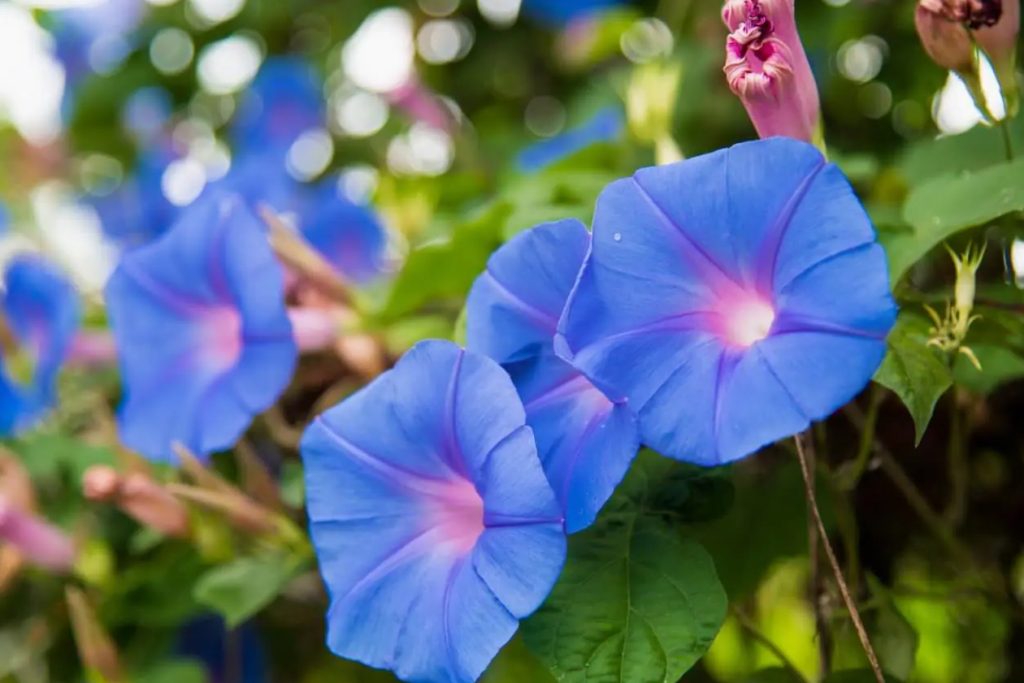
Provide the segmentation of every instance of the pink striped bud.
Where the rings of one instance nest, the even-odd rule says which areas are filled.
[[[730,32],[726,44],[725,74],[730,88],[742,101],[760,137],[785,136],[810,142],[818,142],[820,131],[820,105],[818,91],[796,25],[793,0],[728,0],[723,7],[722,17]]]

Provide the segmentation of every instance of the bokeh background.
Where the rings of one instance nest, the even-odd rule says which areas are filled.
[[[456,336],[465,292],[490,252],[510,235],[544,220],[573,216],[587,220],[601,186],[653,161],[666,131],[687,157],[756,136],[722,74],[725,31],[713,0],[637,0],[572,18],[574,4],[532,0],[114,0],[74,3],[57,0],[0,0],[0,258],[25,249],[42,251],[70,273],[88,302],[91,325],[104,324],[100,292],[121,251],[154,237],[209,186],[230,178],[256,197],[273,194],[277,181],[330,187],[376,212],[388,234],[384,273],[359,292],[369,313],[361,322],[395,357],[419,338]],[[844,560],[867,600],[862,604],[878,649],[907,682],[950,683],[1024,680],[1024,429],[1024,359],[1005,343],[1005,328],[981,328],[977,348],[987,372],[956,362],[957,387],[943,398],[924,441],[915,449],[913,425],[899,402],[875,387],[830,422],[821,457],[836,476],[823,493]],[[99,615],[140,681],[357,682],[392,679],[331,657],[323,645],[324,598],[315,572],[299,577],[270,607],[240,629],[229,630],[192,598],[192,584],[229,541],[215,536],[204,554],[176,543],[157,543],[120,513],[84,502],[78,484],[87,465],[111,460],[108,417],[119,396],[116,374],[94,371],[65,373],[58,412],[40,429],[11,443],[30,471],[49,515],[88,540],[84,577],[103,597]],[[899,209],[910,186],[943,172],[992,164],[1003,155],[999,135],[983,126],[962,84],[928,60],[915,35],[911,0],[798,0],[798,24],[820,89],[829,155],[847,172],[882,232],[904,230]],[[684,681],[788,681],[755,671],[782,665],[773,647],[809,676],[817,665],[813,610],[808,600],[805,510],[799,474],[786,454],[767,453],[734,469],[728,514],[695,528],[713,555],[734,607],[710,654]],[[0,594],[0,682],[83,681],[57,579],[34,575],[18,578]],[[352,372],[330,354],[305,360],[281,407],[255,425],[251,439],[281,481],[282,496],[301,523],[301,475],[294,440],[311,413],[352,388]],[[240,180],[242,165],[272,141],[244,128],[246,94],[260,71],[277,65],[312,74],[314,98],[284,77],[257,95],[264,108],[286,101],[280,123],[291,137],[283,163]],[[991,247],[978,292],[998,291],[1001,308],[1020,318],[1024,264],[1020,219],[1009,219],[983,232]],[[939,249],[916,266],[904,284],[923,300],[947,296],[954,276],[948,259]],[[491,682],[549,680],[517,640],[486,674]],[[858,645],[835,596],[825,596],[836,616],[837,665],[860,666]],[[610,129],[596,144],[551,164],[576,145],[565,134],[610,111]],[[868,419],[876,426],[877,443],[861,444],[858,428]],[[1022,150],[1024,138],[1018,122],[1011,132]]]

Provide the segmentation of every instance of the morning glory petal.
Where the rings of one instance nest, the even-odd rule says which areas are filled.
[[[595,215],[593,249],[560,323],[555,349],[610,396],[624,398],[639,416],[642,440],[669,456],[701,464],[716,464],[740,458],[833,412],[865,386],[884,356],[885,338],[896,318],[884,256],[863,210],[843,175],[808,144],[792,140],[772,139],[745,144],[673,165],[639,170],[634,177],[611,184],[600,197]]]
[[[525,405],[527,422],[534,432],[544,471],[564,512],[567,532],[573,533],[590,525],[627,471],[640,445],[635,417],[622,401],[612,401],[586,378],[554,353],[554,337],[559,319],[590,246],[590,234],[579,221],[567,220],[537,226],[516,236],[491,256],[486,270],[473,285],[467,304],[467,341],[470,349],[481,351],[503,363]]]
[[[405,355],[394,368],[313,422],[300,447],[305,462],[311,532],[331,599],[328,617],[328,645],[337,655],[395,672],[402,679],[430,682],[474,682],[518,627],[518,620],[540,605],[558,577],[566,553],[561,514],[543,473],[521,404],[507,375],[492,360],[445,342],[422,342]],[[530,571],[523,570],[522,558],[532,559]]]
[[[714,403],[714,433],[717,440],[717,462],[724,463],[741,458],[777,440],[803,430],[809,425],[809,418],[803,413],[762,355],[760,347],[755,347],[749,353],[723,352],[718,371],[718,388]]]
[[[572,289],[590,244],[589,232],[578,220],[564,220],[542,225],[517,235],[490,258],[486,269],[471,289],[467,303],[467,339],[469,348],[482,352],[502,364],[534,353],[537,349],[550,347],[564,304]]]
[[[262,225],[236,196],[213,196],[188,208],[168,233],[156,241],[125,254],[107,286],[106,296],[125,386],[125,398],[119,417],[124,443],[155,459],[172,460],[171,442],[179,441],[201,455],[232,446],[255,415],[269,407],[289,383],[297,354],[284,304],[283,274],[272,254]]]
[[[534,431],[545,472],[566,515],[566,530],[571,533],[584,529],[594,522],[599,511],[626,473],[639,447],[638,429],[635,417],[625,404],[613,402],[574,368],[548,350],[530,359],[506,366],[525,405],[528,423]]]

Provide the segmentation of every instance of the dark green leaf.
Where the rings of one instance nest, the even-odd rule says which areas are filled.
[[[920,443],[930,421],[938,400],[952,384],[952,373],[938,351],[928,345],[928,323],[921,317],[904,312],[887,340],[888,352],[873,380],[894,392],[908,409],[915,423],[916,443]]]
[[[990,393],[1003,384],[1024,377],[1024,357],[1015,351],[1007,348],[986,344],[970,344],[970,348],[975,354],[982,366],[980,371],[965,357],[961,355],[956,360],[953,375],[957,384],[982,394]]]
[[[195,586],[194,593],[196,601],[213,609],[222,615],[230,628],[236,627],[273,601],[285,586],[294,573],[293,562],[288,558],[280,556],[242,558],[209,571],[201,577]]]
[[[570,538],[569,558],[558,584],[541,610],[522,624],[524,640],[559,681],[674,682],[700,658],[709,647],[724,620],[727,600],[709,556],[697,542],[682,537],[677,530],[660,518],[640,513],[629,515],[609,514],[588,530]]]
[[[480,683],[520,683],[526,681],[533,683],[554,683],[554,679],[541,661],[528,649],[520,636],[516,636],[501,650],[480,679]]]
[[[743,679],[742,683],[807,683],[804,679],[794,673],[790,670],[782,667],[775,667],[759,670]]]

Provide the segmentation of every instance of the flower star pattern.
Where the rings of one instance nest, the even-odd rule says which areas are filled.
[[[528,424],[533,428],[544,469],[565,512],[567,532],[573,533],[590,525],[631,464],[639,446],[636,420],[623,402],[612,402],[573,367],[556,356],[552,347],[558,320],[590,246],[590,234],[579,221],[567,220],[540,226],[520,234],[493,255],[484,274],[475,283],[467,303],[467,347],[484,353],[501,363],[510,374],[525,405]]]
[[[592,251],[560,323],[556,349],[614,399],[626,398],[639,416],[642,440],[668,456],[708,466],[737,460],[828,415],[855,396],[869,380],[885,355],[885,339],[896,318],[884,256],[869,220],[842,173],[809,144],[776,138],[740,145],[673,165],[646,169],[610,185],[597,200]]]
[[[173,460],[172,442],[179,441],[201,455],[232,446],[254,417],[273,403],[290,381],[297,353],[285,307],[282,269],[273,255],[262,226],[237,196],[209,197],[187,208],[167,234],[150,244],[125,254],[106,288],[106,298],[118,351],[126,397],[119,416],[122,439],[126,444],[155,459]]]
[[[79,324],[81,312],[77,293],[72,285],[49,263],[34,255],[23,255],[15,258],[5,269],[3,291],[0,295],[0,307],[20,350],[27,357],[4,358],[0,366],[0,435],[10,434],[30,426],[56,401],[57,376]],[[14,380],[11,363],[18,364],[27,360],[31,365],[27,384]]]
[[[534,611],[547,596],[562,568],[567,548],[561,514],[542,470],[523,408],[506,373],[490,359],[443,341],[420,342],[391,369],[361,391],[316,419],[303,438],[301,449],[305,465],[311,533],[332,602],[328,614],[328,645],[337,655],[393,671],[400,679],[430,683],[475,681],[516,630],[519,620]]]

